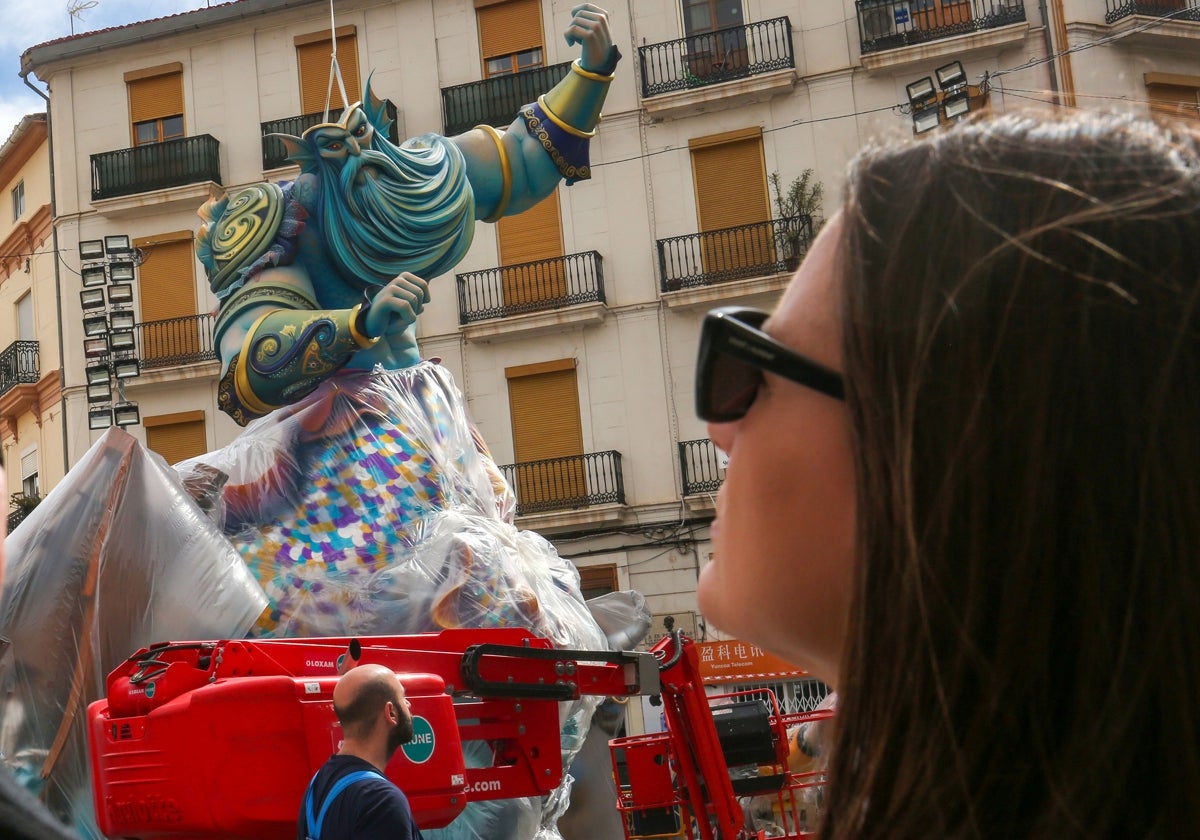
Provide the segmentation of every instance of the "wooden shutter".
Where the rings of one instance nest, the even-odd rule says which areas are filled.
[[[605,564],[583,567],[577,567],[581,580],[580,584],[581,592],[585,600],[604,595],[619,590],[616,564]]]
[[[131,122],[135,124],[149,120],[155,120],[183,114],[183,88],[181,70],[142,78],[128,79],[127,84],[130,107]]]
[[[146,429],[148,447],[163,456],[169,465],[203,454],[208,450],[203,411],[194,411],[156,417],[146,417],[142,423]]]
[[[525,366],[506,370],[513,428],[514,455],[517,462],[517,498],[522,507],[568,507],[584,503],[587,494],[582,460],[583,446],[576,371],[573,360],[560,360],[541,365]]]
[[[705,273],[736,270],[741,267],[772,264],[775,260],[774,241],[769,225],[732,231],[727,229],[768,221],[771,217],[760,128],[755,128],[690,141],[699,227],[702,233],[701,248]]]
[[[543,33],[539,0],[513,0],[476,9],[482,59],[512,54],[543,47]]]
[[[563,299],[567,294],[564,262],[557,258],[563,256],[560,208],[557,188],[551,195],[523,213],[502,218],[497,224],[501,266],[509,266],[549,259],[554,261],[512,269],[502,269],[503,300],[506,308],[534,308],[532,304]]]
[[[300,80],[302,113],[306,114],[322,112],[325,108],[326,94],[329,89],[332,43],[328,36],[322,39],[297,44],[297,54]],[[331,109],[341,108],[360,100],[363,93],[359,72],[356,33],[337,35],[337,56],[347,94],[352,103],[344,103],[335,79],[329,104]]]
[[[195,356],[200,350],[198,324],[193,316],[197,315],[193,244],[190,237],[153,244],[133,243],[144,251],[145,259],[137,271],[142,330],[140,352],[143,359],[149,362],[177,357]]]
[[[1185,119],[1200,123],[1200,88],[1184,85],[1149,84],[1147,88],[1151,115],[1171,120]]]

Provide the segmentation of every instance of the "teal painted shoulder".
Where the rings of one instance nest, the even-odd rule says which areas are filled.
[[[244,272],[270,249],[278,233],[285,214],[285,197],[280,185],[262,182],[221,197],[211,199],[200,208],[199,215],[203,221],[197,237],[196,252],[206,271],[211,289],[219,299],[224,299],[234,290]]]

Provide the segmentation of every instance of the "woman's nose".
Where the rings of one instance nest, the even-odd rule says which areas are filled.
[[[727,454],[730,454],[732,446],[736,421],[724,423],[717,423],[709,422],[707,425],[710,440],[720,449]]]

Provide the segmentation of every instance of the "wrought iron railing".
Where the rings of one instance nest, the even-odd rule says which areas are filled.
[[[499,468],[517,495],[517,515],[574,509],[609,503],[625,504],[625,498],[621,459],[621,454],[615,450],[567,457],[504,465]]]
[[[709,438],[678,442],[683,495],[688,496],[703,493],[717,492],[724,480],[725,470],[721,465],[718,450]]]
[[[40,360],[39,343],[35,341],[15,341],[0,353],[0,396],[19,384],[37,383],[40,378]]]
[[[445,135],[450,136],[457,135],[481,124],[503,127],[513,122],[522,106],[535,101],[539,95],[547,92],[569,72],[571,61],[542,67],[442,89],[443,116]]]
[[[639,59],[642,78],[642,96],[647,97],[739,79],[783,69],[796,67],[790,21],[786,16],[689,36],[681,39],[639,47]]]
[[[282,167],[288,164],[287,152],[281,140],[277,137],[269,136],[275,134],[285,134],[298,137],[305,131],[313,126],[321,123],[325,118],[323,111],[264,122],[260,124],[262,139],[262,161],[264,171]],[[388,115],[392,121],[387,135],[393,144],[399,143],[397,122],[396,121],[397,112],[394,103],[387,102]],[[343,109],[337,108],[330,111],[328,119],[331,123],[340,121]]]
[[[214,344],[213,331],[215,319],[211,313],[138,323],[136,327],[137,341],[143,370],[209,361],[217,358],[217,349]]]
[[[1107,13],[1104,20],[1110,24],[1125,17],[1136,15],[1151,17],[1167,17],[1177,20],[1200,22],[1200,0],[1132,0],[1132,2],[1119,2],[1119,0],[1106,0]]]
[[[856,0],[861,53],[866,54],[999,27],[1026,21],[1025,0],[880,0]]]
[[[672,291],[791,271],[806,252],[812,240],[813,224],[810,216],[797,216],[659,240],[657,242],[662,291]]]
[[[91,155],[92,201],[111,198],[206,181],[221,184],[219,142],[210,135],[205,134]]]
[[[596,250],[577,254],[456,275],[460,318],[460,324],[533,312],[557,309],[576,304],[605,301],[601,255]]]

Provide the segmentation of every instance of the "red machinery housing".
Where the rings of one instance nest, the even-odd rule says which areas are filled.
[[[521,630],[453,631],[412,636],[166,643],[141,650],[108,676],[106,698],[89,706],[89,749],[97,823],[104,835],[128,838],[295,838],[298,807],[311,776],[339,746],[340,730],[331,706],[341,658],[352,650],[358,663],[379,662],[400,674],[412,707],[417,738],[395,754],[385,771],[407,794],[420,828],[445,826],[472,800],[535,796],[551,792],[562,779],[558,702],[589,694],[624,696],[657,689],[657,664],[651,654],[554,650],[548,642]],[[490,767],[465,768],[461,745],[469,740],[488,743],[493,757]]]
[[[544,795],[555,789],[562,779],[558,702],[586,694],[606,696],[661,695],[668,731],[610,742],[627,838],[672,836],[689,840],[742,840],[765,836],[746,815],[741,799],[757,797],[789,838],[807,837],[816,820],[810,806],[824,781],[821,774],[789,772],[786,727],[832,714],[782,715],[770,691],[705,697],[694,644],[677,632],[646,653],[560,650],[523,630],[496,629],[385,637],[165,643],[141,650],[107,677],[107,698],[89,706],[89,750],[97,824],[104,835],[124,838],[292,840],[304,791],[313,774],[340,745],[340,729],[332,710],[332,692],[346,655],[356,663],[380,663],[400,674],[411,702],[417,738],[395,754],[385,771],[407,794],[420,828],[444,827],[471,801]],[[463,743],[486,743],[493,760],[487,767],[464,767]]]

